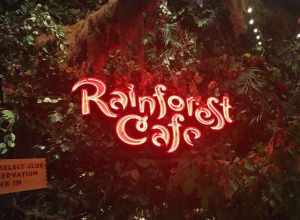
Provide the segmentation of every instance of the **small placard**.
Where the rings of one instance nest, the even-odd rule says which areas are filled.
[[[24,191],[41,189],[47,187],[46,159],[0,159],[0,194],[4,194],[17,192]]]

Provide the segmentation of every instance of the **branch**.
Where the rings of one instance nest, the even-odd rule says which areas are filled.
[[[108,2],[96,11],[90,14],[84,19],[73,25],[64,27],[66,38],[66,43],[68,46],[68,50],[67,65],[76,70],[82,72],[88,72],[99,73],[103,68],[108,57],[109,52],[113,49],[126,47],[130,44],[134,44],[138,45],[142,44],[142,39],[144,27],[144,18],[143,13],[147,10],[154,10],[156,4],[159,0],[108,0]],[[41,47],[50,42],[55,40],[54,36],[41,35],[37,40],[36,47]],[[65,65],[61,67],[65,69]]]
[[[79,22],[74,25],[67,27],[65,29],[67,44],[69,47],[69,64],[74,65],[82,62],[87,59],[91,48],[89,47],[90,41],[94,41],[97,36],[102,37],[105,33],[105,25],[111,22],[114,16],[119,0],[110,0],[98,10],[93,13],[89,15],[83,20]],[[100,38],[98,43],[103,43]]]
[[[230,13],[230,18],[233,28],[234,32],[236,37],[239,37],[239,35],[245,33],[246,29],[245,19],[243,13],[243,12],[249,4],[249,0],[225,0],[225,4]]]

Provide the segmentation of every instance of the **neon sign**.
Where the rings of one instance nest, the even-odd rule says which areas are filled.
[[[167,147],[167,152],[172,153],[176,151],[182,142],[190,146],[194,146],[194,142],[201,137],[200,125],[205,126],[213,130],[220,130],[224,128],[227,123],[232,123],[233,121],[230,116],[230,110],[232,107],[228,96],[224,96],[220,99],[215,97],[209,97],[204,103],[201,96],[184,98],[175,95],[167,96],[167,87],[161,84],[155,85],[153,96],[137,96],[134,85],[129,85],[125,91],[115,90],[109,94],[110,98],[108,102],[104,100],[104,96],[108,96],[106,86],[104,82],[95,78],[87,78],[79,81],[72,87],[72,93],[80,89],[81,93],[81,110],[83,115],[89,115],[91,112],[91,103],[94,103],[105,116],[109,118],[117,119],[116,128],[116,134],[121,141],[132,146],[140,146],[150,141],[155,147]],[[192,119],[197,126],[185,126],[187,121]],[[88,88],[93,88],[94,92],[89,95]],[[170,121],[166,122],[167,115],[170,117]],[[134,129],[135,135],[128,131]],[[154,119],[155,123],[150,123],[150,119]]]

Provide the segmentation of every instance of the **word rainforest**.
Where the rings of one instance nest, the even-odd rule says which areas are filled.
[[[199,125],[206,126],[213,130],[222,130],[226,124],[233,122],[230,116],[230,107],[229,99],[226,95],[220,100],[214,97],[208,98],[204,104],[200,97],[193,97],[183,98],[175,95],[167,96],[167,86],[160,84],[156,85],[153,96],[137,96],[133,85],[129,85],[127,91],[114,90],[108,95],[105,83],[98,79],[92,78],[86,78],[76,83],[72,89],[72,93],[81,88],[82,108],[82,115],[88,115],[91,111],[91,103],[94,103],[104,115],[110,118],[118,118],[116,125],[116,132],[120,140],[126,144],[135,146],[144,145],[147,141],[151,141],[156,147],[166,146],[169,154],[175,152],[183,141],[188,145],[193,146],[195,140],[201,138],[201,132],[198,127]],[[186,126],[186,118],[193,122],[193,126]],[[87,87],[93,87],[93,94],[89,94]],[[110,97],[109,101],[103,101],[106,95]],[[166,122],[167,117],[170,117],[170,121]]]

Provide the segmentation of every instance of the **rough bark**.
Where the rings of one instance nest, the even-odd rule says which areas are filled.
[[[154,8],[150,7],[156,4],[157,0],[109,0],[106,4],[96,11],[90,14],[84,19],[73,25],[65,27],[66,39],[66,43],[68,46],[68,52],[67,65],[82,72],[90,72],[97,73],[101,72],[108,56],[110,50],[127,46],[130,44],[141,45],[142,40],[142,36],[144,33],[144,18],[143,13],[147,10]],[[54,37],[48,36],[40,36],[37,42],[37,47],[39,47],[54,39]],[[143,58],[139,57],[139,61],[143,62]],[[142,47],[141,50],[137,49],[138,52],[142,51]]]
[[[234,31],[236,37],[238,37],[246,31],[246,26],[245,21],[244,12],[249,4],[249,0],[225,0],[225,4],[227,8],[230,13],[230,19],[233,27],[233,31]]]
[[[98,49],[97,44],[97,41],[102,42],[98,44],[103,46],[104,48],[108,40],[112,40],[108,32],[109,30],[108,25],[112,20],[115,14],[116,10],[119,0],[109,0],[105,5],[98,10],[93,13],[89,15],[83,20],[71,26],[65,28],[67,44],[68,44],[69,52],[68,63],[71,65],[77,66],[88,60],[92,61],[93,56],[96,55]]]

